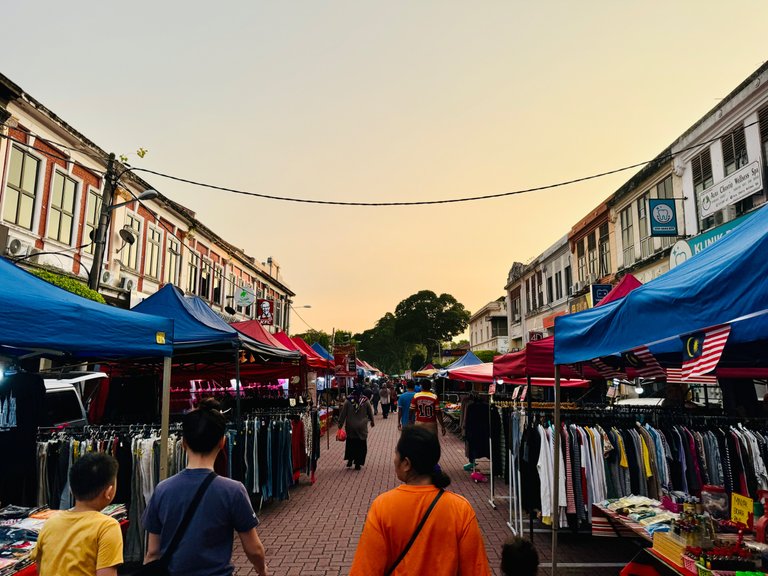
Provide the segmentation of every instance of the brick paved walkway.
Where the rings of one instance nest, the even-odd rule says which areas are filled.
[[[391,462],[398,435],[396,415],[383,420],[380,413],[376,418],[376,425],[369,433],[367,463],[360,472],[345,468],[343,459],[343,443],[336,442],[332,434],[330,451],[324,436],[315,485],[311,485],[303,475],[300,484],[292,489],[290,500],[266,505],[259,513],[260,522],[259,533],[267,551],[268,564],[271,576],[340,576],[348,574],[369,506],[377,495],[398,485]],[[511,533],[506,524],[508,516],[506,501],[498,501],[496,511],[489,504],[490,489],[488,484],[475,484],[462,469],[465,462],[463,442],[450,433],[442,439],[442,467],[452,479],[450,489],[466,497],[473,505],[486,541],[486,548],[493,573],[500,576],[499,555],[503,542]],[[558,561],[574,564],[593,562],[612,564],[629,561],[636,549],[630,542],[613,539],[594,539],[589,535],[561,533]],[[605,576],[618,574],[619,567],[605,565],[600,568],[571,567],[557,572],[571,576]],[[550,533],[536,532],[534,540],[542,563],[550,562]],[[237,576],[245,576],[255,573],[241,550],[237,545],[233,555]],[[502,495],[507,488],[503,482],[496,487],[497,496]],[[542,576],[548,575],[550,570],[540,570]]]

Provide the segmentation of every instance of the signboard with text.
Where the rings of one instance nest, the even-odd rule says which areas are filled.
[[[754,503],[752,499],[733,492],[731,496],[731,520],[736,523],[745,525],[749,525],[749,520],[750,516],[753,512]]]
[[[730,221],[687,240],[680,240],[673,246],[670,255],[669,265],[670,269],[681,264],[688,259],[709,247],[722,239],[745,220],[755,213],[751,213]]]
[[[676,213],[676,205],[674,199],[649,199],[649,208],[650,218],[651,236],[678,236]]]
[[[596,306],[612,289],[612,285],[608,284],[592,284],[591,286],[592,306]]]
[[[762,190],[763,186],[760,165],[758,161],[754,161],[731,174],[721,181],[699,193],[698,198],[701,218],[705,218],[726,207]]]

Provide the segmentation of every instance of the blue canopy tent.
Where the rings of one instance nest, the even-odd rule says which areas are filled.
[[[171,356],[173,352],[174,323],[166,315],[162,317],[146,315],[109,306],[81,297],[46,282],[4,259],[0,259],[0,354],[10,356],[20,356],[37,352],[43,355],[57,355],[66,354],[76,358],[105,360],[132,357],[156,357]]]
[[[78,296],[44,281],[0,257],[0,354],[19,358],[32,355],[49,356],[67,355],[82,360],[113,360],[129,358],[163,357],[163,405],[161,455],[160,469],[162,479],[167,475],[167,444],[169,421],[166,410],[170,395],[170,375],[174,341],[174,322],[165,315],[148,315],[109,306]]]
[[[180,289],[170,283],[134,307],[134,311],[173,318],[175,325],[174,349],[178,351],[213,352],[231,354],[235,365],[236,421],[239,426],[240,419],[240,349],[259,355],[264,362],[271,360],[295,360],[296,354],[290,351],[274,348],[250,338],[230,325],[216,314],[205,301],[196,296],[185,296]]]
[[[462,357],[458,359],[441,371],[440,374],[442,376],[444,372],[455,369],[475,365],[483,363],[471,350],[466,352]]]
[[[318,342],[315,343],[310,346],[322,357],[331,361],[335,361],[333,355],[327,350]]]
[[[679,366],[683,359],[683,337],[721,325],[730,325],[731,329],[718,370],[729,363],[739,366],[739,353],[757,345],[757,354],[742,354],[751,365],[766,365],[765,345],[768,341],[768,259],[764,256],[768,251],[768,206],[764,206],[747,218],[725,238],[661,276],[635,289],[622,299],[575,314],[558,317],[555,321],[554,359],[555,363],[555,430],[560,428],[560,366],[619,355],[645,345],[662,364]],[[555,458],[553,492],[553,502],[556,507],[559,497],[559,460]],[[556,566],[557,530],[552,530],[552,563]],[[559,434],[555,434],[554,451],[559,452]]]
[[[554,360],[556,365],[569,364],[620,354],[643,344],[659,355],[676,355],[678,365],[683,353],[682,336],[722,324],[732,325],[727,347],[743,345],[768,339],[768,248],[768,205],[757,211],[719,242],[661,276],[635,289],[622,299],[578,313],[558,317],[555,322]]]

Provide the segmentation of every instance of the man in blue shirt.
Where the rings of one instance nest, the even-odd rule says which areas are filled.
[[[409,412],[411,401],[415,394],[413,381],[408,381],[406,386],[407,390],[405,393],[400,395],[397,402],[400,415],[400,418],[398,424],[398,429],[402,429],[403,426],[407,426],[410,422],[409,421],[410,416]]]

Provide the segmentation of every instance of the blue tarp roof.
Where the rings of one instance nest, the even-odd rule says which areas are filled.
[[[444,370],[449,370],[473,365],[482,364],[483,362],[470,350],[463,356],[445,368]]]
[[[166,284],[163,288],[133,307],[133,311],[160,316],[173,317],[175,329],[175,347],[180,348],[200,346],[223,343],[238,344],[241,334],[220,318],[206,305],[198,298],[185,296],[178,288],[171,284]]]
[[[569,364],[622,353],[642,345],[650,346],[652,353],[682,353],[682,336],[721,324],[732,323],[728,346],[768,339],[768,221],[768,205],[755,212],[723,239],[666,273],[632,291],[623,299],[578,313],[559,317],[555,321],[555,364]]]
[[[173,351],[172,345],[174,330],[173,321],[165,317],[152,316],[108,306],[71,293],[42,280],[0,257],[0,347],[0,354],[18,355],[27,350],[45,350],[68,353],[76,357],[98,359],[151,356],[171,356]]]
[[[133,310],[149,314],[164,315],[174,319],[176,335],[175,340],[175,349],[192,348],[205,346],[228,345],[235,347],[243,347],[263,355],[265,360],[276,359],[294,359],[296,354],[271,347],[257,341],[238,331],[215,313],[205,301],[198,297],[184,295],[179,288],[169,283],[160,290],[135,306]]]
[[[323,357],[329,360],[334,361],[333,355],[327,350],[318,342],[311,345],[314,350]]]

